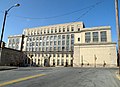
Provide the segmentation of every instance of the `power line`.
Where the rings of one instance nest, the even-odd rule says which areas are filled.
[[[90,11],[98,5],[102,3],[103,1],[99,2],[95,3],[97,4],[91,6],[91,8],[90,8],[86,11],[80,16],[71,23],[67,26],[69,26],[73,24],[74,22],[78,22],[77,21],[88,13],[90,12],[88,11]]]
[[[31,17],[19,16],[18,15],[14,17],[17,17],[25,19],[35,20],[36,19],[36,20],[43,19],[49,19],[56,18],[68,15],[79,12],[83,10],[88,9],[89,10],[91,8],[96,6],[97,5],[98,5],[104,1],[99,1],[101,2],[98,2],[94,4],[87,7],[83,8],[79,10],[74,11],[67,13],[55,16],[47,17],[40,18],[40,17],[37,18],[32,17],[34,18]]]

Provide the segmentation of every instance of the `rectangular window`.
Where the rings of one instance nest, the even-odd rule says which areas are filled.
[[[57,59],[57,65],[61,64],[60,63],[59,59]]]
[[[44,30],[44,34],[46,34],[46,30]]]
[[[61,60],[61,64],[63,67],[64,63],[64,59]]]
[[[62,45],[65,45],[65,41],[62,41]]]
[[[66,54],[66,57],[68,57],[68,54]]]
[[[51,33],[53,33],[53,29],[51,29]]]
[[[74,27],[72,25],[71,30],[72,31],[74,31]]]
[[[52,43],[54,42],[50,41],[50,45],[54,44]]]
[[[85,41],[86,43],[90,43],[91,39],[91,35],[90,32],[86,32],[88,33],[85,33]]]
[[[54,36],[54,40],[57,40],[57,36]]]
[[[50,51],[52,51],[52,47],[50,47]]]
[[[65,28],[63,28],[63,32],[65,32]]]
[[[59,32],[61,32],[61,28],[59,28]]]
[[[64,54],[62,54],[62,57],[64,57]]]
[[[54,41],[54,45],[58,44],[57,43],[57,41]]]
[[[98,42],[99,38],[98,37],[98,32],[93,32],[93,42]]]
[[[60,57],[60,54],[56,55],[59,57]]]
[[[80,38],[78,38],[78,41],[80,41]]]
[[[55,57],[55,54],[53,54],[53,57]]]
[[[54,47],[54,51],[56,51],[56,47]]]
[[[57,29],[55,27],[55,33],[57,33]]]
[[[61,45],[61,41],[58,41],[58,45]]]
[[[65,35],[62,35],[62,39],[65,39]]]
[[[53,36],[50,36],[50,40],[54,39],[53,38]]]
[[[61,39],[61,35],[58,35],[58,39]]]
[[[78,28],[78,31],[80,31],[80,28]]]
[[[106,31],[102,31],[100,32],[101,38],[101,42],[106,42],[107,40],[107,38]]]
[[[69,27],[67,27],[67,32],[69,32]]]
[[[67,37],[68,40],[70,38],[68,34]]]
[[[58,51],[62,50],[60,49],[62,48],[58,47]]]

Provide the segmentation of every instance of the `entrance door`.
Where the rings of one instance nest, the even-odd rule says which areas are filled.
[[[46,59],[44,61],[44,66],[47,67],[49,66],[49,61],[50,60]]]

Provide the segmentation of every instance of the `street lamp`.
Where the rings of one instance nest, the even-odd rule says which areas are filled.
[[[0,43],[0,47],[1,49],[1,45],[3,37],[4,30],[6,18],[7,15],[11,8],[12,9],[14,7],[19,7],[20,5],[21,4],[16,4],[12,6],[8,9],[6,10],[5,11],[3,23],[1,36]]]

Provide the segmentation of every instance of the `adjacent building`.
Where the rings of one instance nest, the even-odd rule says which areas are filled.
[[[11,48],[18,49],[24,51],[31,60],[31,65],[48,66],[72,66],[76,67],[91,66],[97,67],[95,66],[116,66],[117,64],[117,58],[116,47],[116,43],[113,43],[111,39],[111,27],[109,26],[102,26],[98,27],[86,28],[85,27],[83,22],[74,22],[72,23],[68,23],[52,25],[39,27],[33,28],[24,29],[23,34],[25,35],[21,36],[10,36],[8,39],[8,47]]]

